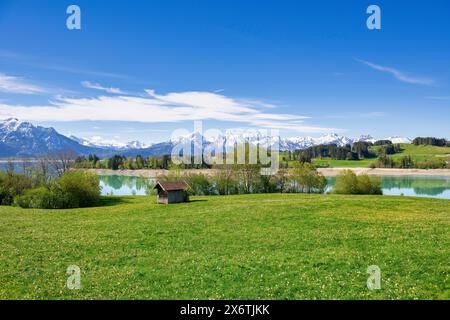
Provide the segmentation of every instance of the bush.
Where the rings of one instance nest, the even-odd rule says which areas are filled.
[[[16,197],[15,204],[23,208],[30,208],[53,209],[63,208],[64,199],[60,197],[57,193],[53,192],[47,187],[42,187],[33,189],[26,191],[24,195]]]
[[[88,207],[97,205],[100,199],[101,189],[100,191],[99,179],[97,175],[89,172],[81,171],[68,171],[56,182],[56,186],[59,187],[61,194],[67,196],[67,208]]]
[[[338,194],[357,194],[378,195],[382,194],[381,186],[381,182],[380,178],[376,177],[371,177],[365,174],[358,176],[351,170],[346,170],[338,175],[336,179],[336,184],[333,189],[333,193]]]
[[[293,184],[292,189],[293,192],[308,193],[323,193],[327,185],[327,180],[322,174],[318,172],[315,166],[309,163],[305,163],[301,164],[297,164],[293,170],[291,176],[291,180]]]
[[[188,191],[190,195],[210,195],[214,194],[214,190],[212,185],[209,180],[209,178],[204,174],[200,173],[198,174],[190,174],[186,176],[184,180],[185,180],[189,187]]]
[[[29,190],[22,195],[17,196],[14,200],[15,204],[23,208],[61,209],[84,207],[89,207],[97,205],[100,199],[100,193],[99,178],[93,173],[77,171],[70,171],[65,173],[62,177],[47,186]]]
[[[33,180],[27,176],[22,174],[18,174],[13,172],[4,173],[0,172],[0,205],[12,205],[15,197],[19,196],[25,193],[25,191],[33,187]]]
[[[364,174],[357,177],[358,181],[357,189],[359,194],[374,195],[382,195],[381,183],[381,179],[378,177],[370,176],[366,174]]]

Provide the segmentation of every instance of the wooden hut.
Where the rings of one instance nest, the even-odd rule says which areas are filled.
[[[172,182],[166,181],[158,181],[154,189],[156,189],[158,194],[157,199],[158,204],[170,204],[187,202],[189,199],[187,191],[188,185],[183,181]]]

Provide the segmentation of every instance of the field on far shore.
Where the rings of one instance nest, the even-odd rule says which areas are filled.
[[[0,299],[450,299],[450,201],[401,197],[277,194],[212,197],[193,197],[190,203],[166,206],[156,205],[154,197],[104,197],[100,208],[64,210],[27,210],[0,206]],[[71,265],[79,266],[81,270],[81,290],[71,291],[65,287],[67,279],[66,268]],[[381,290],[372,291],[367,288],[367,267],[376,264],[381,270]]]
[[[438,159],[448,159],[450,162],[450,147],[442,147],[425,145],[401,144],[402,152],[389,156],[397,160],[401,158],[406,156],[410,156],[414,161],[430,161]],[[320,167],[343,168],[348,168],[369,167],[372,162],[376,161],[376,157],[372,159],[352,160],[344,160],[322,159],[313,159],[312,162],[316,165]],[[379,147],[371,147],[376,152]]]

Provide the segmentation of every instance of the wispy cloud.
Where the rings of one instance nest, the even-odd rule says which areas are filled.
[[[308,117],[291,114],[269,113],[266,105],[260,101],[231,98],[217,93],[193,91],[187,92],[174,92],[163,95],[158,94],[151,90],[146,90],[147,96],[100,96],[92,98],[66,98],[60,97],[48,105],[27,106],[0,104],[0,117],[17,117],[25,120],[36,121],[125,121],[147,123],[170,123],[186,121],[211,120],[240,123],[259,127],[284,129],[298,132],[321,133],[340,130],[308,125],[304,123]]]
[[[70,66],[58,64],[49,64],[35,58],[35,57],[15,52],[0,49],[0,57],[19,64],[35,68],[53,71],[57,72],[74,74],[88,76],[107,78],[128,79],[130,78],[125,75],[120,74],[111,72],[107,72],[95,70],[86,69],[81,67]]]
[[[25,78],[8,75],[0,73],[0,90],[1,92],[21,94],[40,94],[48,92],[45,88],[35,85],[31,83],[27,80]]]
[[[429,78],[414,76],[405,73],[397,69],[390,67],[380,65],[367,61],[355,58],[355,60],[361,63],[366,65],[375,70],[386,73],[392,75],[396,79],[402,82],[413,84],[426,85],[433,85],[435,81],[433,79]]]
[[[381,112],[369,112],[365,113],[351,113],[331,114],[317,117],[315,118],[326,119],[357,119],[372,118],[376,118],[385,117],[387,113]]]
[[[435,100],[450,101],[450,96],[429,96],[431,97],[427,97],[427,99]]]
[[[111,87],[107,87],[103,86],[102,85],[97,83],[93,83],[89,81],[83,81],[81,84],[82,86],[86,88],[98,90],[113,94],[126,94],[118,88]]]

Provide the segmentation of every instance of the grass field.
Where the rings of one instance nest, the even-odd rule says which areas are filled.
[[[376,159],[351,160],[343,160],[323,159],[313,159],[312,162],[315,165],[319,167],[328,167],[335,168],[333,167],[342,168],[350,168],[365,167],[369,167],[371,162],[375,161]]]
[[[410,144],[402,144],[401,146],[403,150],[401,153],[396,154],[391,157],[396,158],[400,158],[404,156],[410,156],[416,161],[423,161],[431,159],[440,158],[450,158],[450,147],[442,147],[423,145],[417,146]]]
[[[151,199],[144,197],[112,197],[103,199],[104,207],[61,211],[27,210],[0,206],[0,299],[7,299],[185,299],[446,299],[450,299],[450,201],[401,197],[316,195],[246,195],[223,197],[195,197],[191,203],[167,206],[157,205]],[[81,291],[66,290],[66,269],[70,264],[81,267]],[[367,268],[371,265],[379,265],[382,273],[381,291],[367,290]]]
[[[410,156],[415,161],[425,161],[442,159],[446,159],[450,160],[450,147],[438,147],[434,146],[422,145],[418,146],[410,144],[401,144],[402,152],[390,156],[394,159],[399,159],[405,156]],[[348,168],[365,167],[369,167],[372,162],[376,161],[376,158],[372,159],[354,160],[343,160],[321,159],[313,159],[312,162],[316,165],[320,167],[329,167]],[[372,147],[375,152],[380,147]]]

